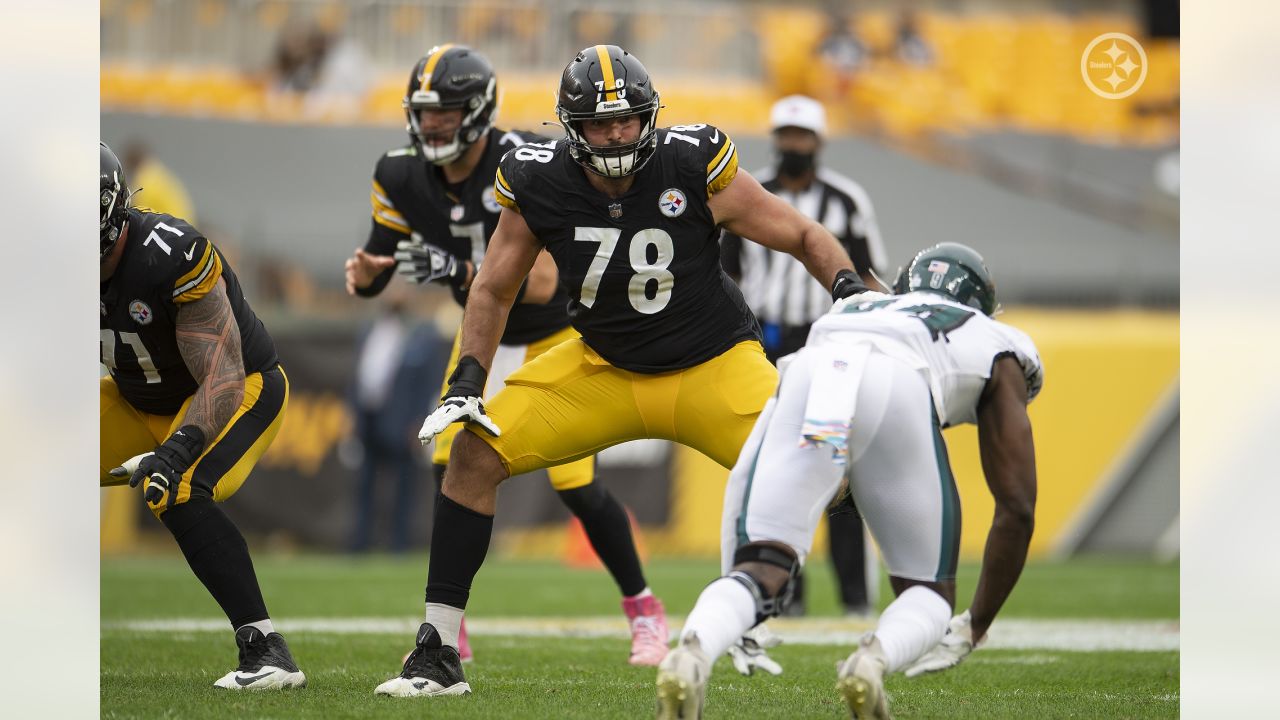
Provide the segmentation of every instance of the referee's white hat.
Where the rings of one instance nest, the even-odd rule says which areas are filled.
[[[770,115],[770,131],[786,127],[796,127],[809,130],[821,137],[825,135],[826,127],[826,115],[824,106],[818,100],[802,95],[791,95],[778,100],[772,107]]]

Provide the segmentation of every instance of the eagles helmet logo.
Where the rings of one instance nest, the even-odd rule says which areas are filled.
[[[673,218],[680,216],[685,210],[687,203],[687,199],[683,192],[675,188],[669,188],[660,194],[658,203],[659,208],[663,215]]]

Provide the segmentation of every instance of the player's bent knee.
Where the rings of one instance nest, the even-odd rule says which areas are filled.
[[[463,429],[455,438],[450,460],[446,470],[443,484],[446,489],[458,482],[469,485],[476,483],[497,485],[506,479],[508,473],[496,451],[488,444],[469,430]]]
[[[789,605],[794,595],[797,577],[800,570],[800,563],[796,553],[789,547],[779,543],[763,542],[752,542],[738,548],[734,555],[734,569],[726,576],[740,583],[752,594],[756,604],[756,625],[771,617],[781,615]]]

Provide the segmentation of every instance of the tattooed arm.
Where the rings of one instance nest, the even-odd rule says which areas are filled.
[[[219,279],[213,289],[203,298],[179,306],[176,322],[176,340],[188,370],[199,385],[181,425],[195,425],[201,429],[207,442],[213,443],[242,402],[245,380],[240,333],[226,293],[225,280]]]

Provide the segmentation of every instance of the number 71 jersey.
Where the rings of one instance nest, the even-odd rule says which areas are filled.
[[[759,338],[759,328],[735,283],[721,270],[717,227],[707,200],[730,183],[738,171],[737,150],[726,134],[711,125],[677,125],[657,132],[657,149],[650,161],[636,173],[630,190],[614,199],[593,187],[563,141],[521,146],[504,155],[494,183],[499,203],[522,214],[528,227],[556,260],[560,282],[570,296],[569,317],[587,345],[615,367],[642,373],[656,373],[689,368],[716,356],[744,339]]]

